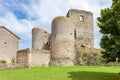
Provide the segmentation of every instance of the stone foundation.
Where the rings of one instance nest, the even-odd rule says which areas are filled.
[[[15,63],[0,63],[0,70],[7,69],[12,69],[19,68],[23,68],[27,66]]]

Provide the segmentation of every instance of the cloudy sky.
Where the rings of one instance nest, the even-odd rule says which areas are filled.
[[[20,43],[20,49],[29,48],[31,47],[31,29],[34,27],[41,27],[51,32],[51,22],[54,17],[59,16],[66,16],[67,11],[71,8],[76,9],[84,10],[93,12],[94,16],[94,46],[95,48],[99,48],[99,41],[101,37],[101,34],[99,33],[99,29],[96,25],[96,19],[99,15],[100,17],[100,9],[103,9],[107,7],[110,7],[111,5],[112,0],[0,0],[0,26],[4,26],[6,27],[21,38]]]

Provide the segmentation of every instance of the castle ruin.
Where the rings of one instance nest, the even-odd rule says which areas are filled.
[[[62,16],[55,17],[52,22],[52,29],[51,33],[49,33],[45,30],[41,28],[36,27],[32,29],[32,48],[30,49],[18,50],[16,56],[16,61],[18,64],[22,64],[30,66],[44,66],[42,65],[50,66],[48,65],[57,66],[70,66],[75,65],[77,53],[78,49],[83,48],[94,48],[94,42],[93,23],[93,14],[90,12],[82,10],[70,9],[68,12],[66,17]]]
[[[66,17],[62,16],[59,16],[53,19],[52,24],[51,34],[46,31],[46,30],[39,28],[33,28],[32,33],[32,48],[30,49],[21,50],[17,52],[17,62],[19,63],[23,63],[28,64],[30,66],[34,66],[38,65],[39,66],[44,65],[61,66],[70,66],[75,65],[77,52],[77,49],[82,48],[80,47],[87,48],[94,48],[94,43],[93,45],[94,40],[93,35],[93,14],[90,12],[81,10],[71,9],[68,12]],[[25,54],[24,58],[23,60],[23,54],[24,56]],[[24,60],[27,60],[26,63],[25,62]]]
[[[75,39],[75,44],[77,48],[83,47],[90,48],[94,48],[94,32],[93,28],[94,30],[93,25],[93,13],[87,11],[81,10],[72,9],[68,11],[67,16],[75,26],[75,37],[74,35]]]

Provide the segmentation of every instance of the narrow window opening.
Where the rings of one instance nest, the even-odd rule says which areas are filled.
[[[74,32],[74,39],[76,39],[76,29]]]
[[[80,15],[80,22],[83,22],[84,20],[84,16]]]
[[[4,44],[7,44],[7,42],[4,42]]]
[[[84,44],[83,46],[82,44],[81,47],[85,48]]]

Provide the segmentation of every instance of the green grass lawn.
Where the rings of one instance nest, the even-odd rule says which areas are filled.
[[[98,66],[100,67],[88,66],[83,66],[79,67],[40,67],[30,68],[20,69],[4,70],[0,70],[0,80],[120,80],[120,75],[118,74],[120,71],[120,67],[102,67]]]

